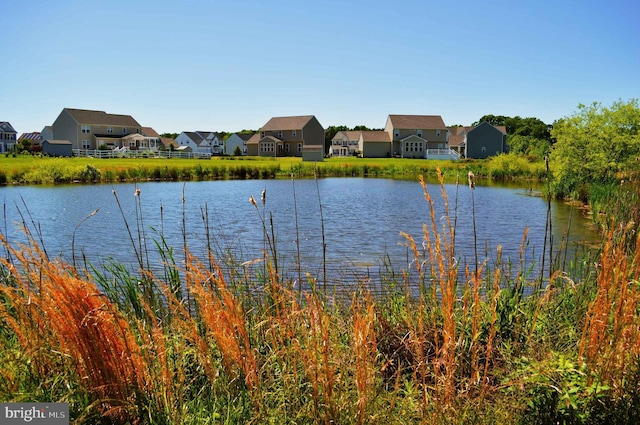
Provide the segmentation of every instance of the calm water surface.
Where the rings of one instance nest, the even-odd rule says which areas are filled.
[[[279,261],[295,277],[299,243],[301,269],[315,277],[320,277],[323,261],[322,241],[324,224],[327,270],[336,279],[378,274],[383,259],[400,270],[412,260],[400,231],[413,235],[419,245],[423,242],[422,223],[431,225],[430,210],[421,187],[417,182],[366,178],[328,178],[319,180],[259,180],[174,183],[170,182],[106,185],[75,185],[48,187],[5,187],[0,189],[0,196],[4,205],[1,230],[11,242],[24,241],[24,234],[20,229],[23,218],[32,231],[39,228],[48,254],[72,262],[72,242],[75,232],[75,257],[83,255],[98,266],[111,258],[135,267],[136,258],[131,239],[148,247],[151,262],[159,267],[160,262],[154,242],[162,235],[176,251],[176,258],[180,259],[185,234],[190,250],[197,255],[203,255],[209,242],[219,256],[231,254],[240,262],[261,258],[264,245],[263,218],[270,233],[272,221]],[[544,243],[547,202],[524,189],[478,186],[473,192],[466,186],[446,185],[452,220],[456,220],[456,254],[463,265],[474,263],[473,203],[475,211],[478,254],[481,260],[495,261],[497,245],[502,245],[503,258],[511,257],[517,263],[524,232],[529,229],[524,259],[529,263],[540,262]],[[571,246],[598,239],[578,210],[554,201],[551,212],[556,250],[567,232]],[[430,184],[429,192],[434,200],[438,226],[445,225],[441,188]],[[266,203],[263,209],[260,198],[262,190],[266,190]],[[253,195],[258,204],[258,210],[248,201]],[[140,190],[139,199],[134,196],[136,188]]]

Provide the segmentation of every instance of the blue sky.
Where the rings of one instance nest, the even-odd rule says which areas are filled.
[[[315,114],[323,126],[337,125],[383,127],[388,114],[441,115],[447,125],[469,124],[486,114],[541,118],[546,124],[574,113],[578,104],[597,101],[607,105],[620,99],[640,98],[640,4],[637,0],[613,1],[424,1],[397,0],[393,2],[359,1],[222,0],[142,1],[3,0],[0,15],[1,82],[0,121],[9,121],[19,133],[39,130],[53,122],[64,107],[103,110],[110,113],[127,114],[162,133],[199,130],[230,131],[259,128],[272,116]]]

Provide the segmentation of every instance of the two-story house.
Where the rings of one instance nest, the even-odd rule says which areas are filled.
[[[450,147],[460,153],[460,155],[467,158],[482,159],[508,151],[506,144],[506,126],[493,126],[486,121],[476,126],[458,127],[450,128]]]
[[[224,148],[224,155],[236,155],[236,149],[240,149],[241,155],[247,155],[247,143],[255,133],[234,133],[225,141]]]
[[[360,150],[358,146],[362,131],[348,130],[350,131],[338,131],[331,140],[331,145],[329,148],[329,156],[354,156]]]
[[[190,148],[192,152],[196,152],[198,153],[219,155],[223,153],[224,148],[223,139],[218,133],[210,131],[192,131],[194,132],[184,131],[178,135],[175,140],[178,145],[183,147],[186,146]]]
[[[389,135],[391,142],[391,149],[393,156],[408,158],[426,158],[444,156],[448,158],[449,153],[448,138],[448,130],[441,116],[437,115],[389,115],[384,129]]]
[[[0,121],[0,152],[5,152],[11,149],[15,145],[16,141],[17,132],[16,131],[9,122]]]
[[[131,115],[112,114],[100,111],[64,108],[52,125],[53,138],[60,140],[67,140],[71,142],[73,149],[96,149],[103,145],[111,148],[124,146],[130,142],[123,139],[129,134],[141,134],[142,127]]]
[[[251,140],[247,142],[247,155],[262,156],[295,156],[304,158],[306,152],[309,159],[322,160],[324,153],[324,129],[315,116],[311,115],[304,116],[273,117],[260,128],[257,142]]]

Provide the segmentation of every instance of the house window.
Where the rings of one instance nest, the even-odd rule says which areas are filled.
[[[297,152],[301,152],[302,150],[302,143],[298,143],[297,146]]]
[[[484,153],[486,152],[486,147],[483,146],[481,149],[481,152]]]
[[[399,137],[400,133],[399,130],[394,130],[394,137]]]
[[[83,140],[82,143],[82,149],[90,149],[91,145],[91,144],[90,140]]]
[[[261,133],[261,138],[264,138],[265,137],[265,133],[263,130]]]
[[[292,136],[296,136],[297,134],[296,130],[292,130]]]
[[[108,134],[112,134],[113,132],[113,128],[111,127],[107,127],[107,132]]]
[[[441,133],[440,130],[436,130],[436,136],[440,136]]]
[[[278,131],[278,138],[282,138],[282,134],[283,132],[282,131]]]
[[[86,133],[87,134],[91,132],[91,126],[87,125],[82,125],[81,128],[82,133]]]
[[[289,153],[288,152],[290,151],[290,147],[289,143],[286,143],[285,146],[285,152]]]
[[[129,143],[129,147],[136,147],[136,141],[134,140],[130,140]]]
[[[125,135],[127,134],[127,129],[125,128],[122,129],[122,134],[126,134]]]
[[[418,137],[422,137],[422,130],[420,129],[417,130],[417,135]]]

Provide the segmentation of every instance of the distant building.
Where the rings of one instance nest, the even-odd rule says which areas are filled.
[[[242,155],[247,155],[247,143],[255,133],[233,133],[224,143],[224,155],[235,155],[236,149],[238,147],[241,149]]]
[[[273,117],[259,129],[259,138],[251,139],[247,142],[247,154],[255,156],[272,156],[276,157],[287,156],[292,156],[303,157],[304,150],[310,150],[308,158],[318,158],[317,147],[319,145],[324,153],[324,129],[315,116],[310,115],[304,116]]]
[[[96,149],[102,145],[112,148],[127,146],[127,141],[123,142],[123,138],[131,134],[142,134],[142,127],[134,118],[129,115],[112,114],[100,111],[64,108],[52,125],[54,140],[67,140],[71,142],[73,149]]]
[[[73,155],[72,147],[72,143],[67,140],[50,140],[48,139],[43,141],[42,146],[42,153],[46,155],[53,156],[69,157]]]
[[[459,152],[463,157],[477,159],[484,159],[498,154],[507,152],[506,139],[506,126],[493,126],[487,122],[483,122],[477,126],[457,127],[449,129],[451,133],[451,148]]]
[[[17,133],[10,123],[5,121],[0,121],[0,152],[5,152],[13,148],[16,142]]]

